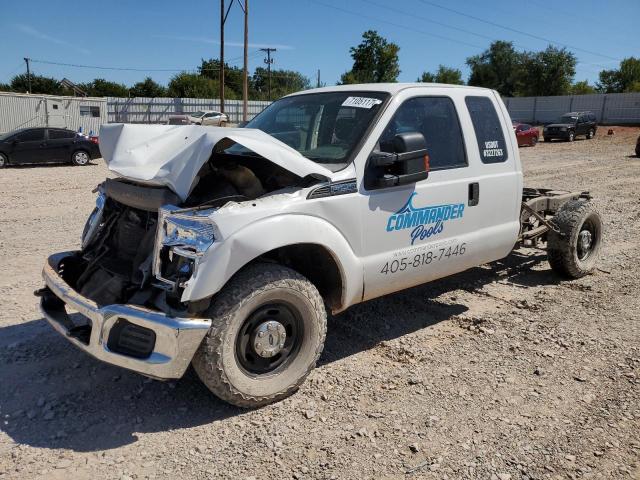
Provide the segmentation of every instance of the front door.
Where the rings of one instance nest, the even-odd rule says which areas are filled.
[[[46,161],[46,153],[45,128],[33,128],[20,133],[17,137],[17,141],[14,145],[10,156],[13,163],[36,163]]]
[[[364,270],[364,300],[369,299],[446,276],[506,255],[513,246],[518,230],[519,193],[521,182],[517,177],[513,152],[506,143],[503,132],[512,127],[497,113],[493,96],[465,97],[463,92],[442,88],[443,95],[434,95],[440,89],[428,88],[433,94],[408,98],[398,108],[380,137],[377,147],[383,150],[396,133],[418,131],[424,135],[429,156],[430,174],[427,179],[409,185],[363,191],[363,234],[362,247]],[[471,119],[470,109],[480,119],[476,122]],[[463,128],[469,133],[465,142]]]

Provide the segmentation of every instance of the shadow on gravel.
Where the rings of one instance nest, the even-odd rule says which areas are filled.
[[[52,168],[63,167],[68,167],[75,166],[68,162],[57,162],[53,163],[44,163],[22,164],[8,164],[3,168],[10,169],[20,170],[24,169],[26,170],[30,169],[46,167]],[[97,160],[94,159],[82,167],[78,167],[81,168],[89,166],[97,166],[98,164]]]
[[[0,329],[0,427],[14,442],[42,448],[62,448],[85,452],[107,450],[136,442],[138,433],[162,432],[213,423],[245,412],[216,399],[199,381],[191,369],[181,380],[174,382],[159,382],[97,361],[72,346],[51,329],[43,318]],[[521,254],[516,252],[503,261],[472,269],[448,278],[358,305],[342,314],[330,319],[325,350],[319,365],[325,365],[368,349],[385,340],[394,339],[449,319],[466,311],[466,305],[433,300],[443,294],[461,289],[472,292],[496,281],[512,283],[523,287],[559,282],[550,270],[530,270],[547,257],[542,254]]]

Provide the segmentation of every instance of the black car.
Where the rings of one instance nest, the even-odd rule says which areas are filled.
[[[96,138],[90,139],[73,131],[59,128],[27,128],[0,135],[0,168],[10,165],[32,163],[69,162],[76,165],[86,165],[90,160],[101,157]]]
[[[585,135],[586,139],[592,139],[595,135],[597,128],[595,113],[586,111],[588,112],[571,112],[564,114],[557,122],[545,126],[543,132],[544,141],[550,141],[554,139],[562,139],[566,141],[573,141],[577,135]]]

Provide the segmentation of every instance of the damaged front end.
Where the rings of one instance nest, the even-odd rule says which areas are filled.
[[[156,378],[179,378],[183,374],[211,323],[205,314],[211,300],[183,301],[184,290],[196,274],[201,260],[220,238],[212,219],[219,208],[230,203],[244,203],[286,189],[297,189],[319,180],[300,176],[309,172],[304,169],[292,171],[253,153],[228,153],[229,142],[222,142],[219,148],[213,147],[204,162],[198,161],[198,171],[187,186],[182,173],[162,177],[162,181],[148,181],[133,177],[108,179],[97,187],[96,206],[86,223],[81,239],[82,250],[51,255],[43,271],[46,287],[36,293],[41,297],[41,309],[46,319],[73,343],[97,358]],[[192,162],[194,157],[177,158],[170,162],[175,171],[174,162]],[[107,145],[107,152],[118,149]],[[164,175],[171,168],[160,168]]]

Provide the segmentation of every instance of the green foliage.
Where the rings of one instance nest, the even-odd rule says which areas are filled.
[[[394,43],[390,43],[375,31],[370,30],[363,33],[363,41],[356,47],[351,47],[350,52],[353,62],[353,66],[351,70],[342,74],[340,84],[368,83],[396,82],[400,72],[398,54],[400,47]]]
[[[100,78],[96,78],[91,82],[77,85],[81,88],[90,96],[99,97],[129,97],[129,89],[126,85],[119,83],[110,81]]]
[[[421,76],[418,80],[419,82],[430,83],[438,83],[458,85],[462,85],[465,83],[462,79],[462,72],[458,69],[447,67],[440,64],[436,73],[427,72],[423,72]]]
[[[467,64],[471,69],[468,85],[478,86],[495,89],[503,96],[541,96],[564,95],[571,91],[577,61],[575,55],[564,48],[559,49],[550,45],[545,50],[537,52],[517,52],[514,48],[512,42],[496,41],[491,44],[488,50],[480,54],[467,59]]]
[[[294,92],[310,88],[310,80],[299,72],[288,70],[271,69],[271,99],[276,99]],[[268,100],[268,72],[266,68],[258,67],[255,70],[253,75],[250,80],[250,86],[249,97],[253,100]]]
[[[479,86],[497,90],[503,96],[513,96],[517,95],[520,89],[522,81],[522,55],[515,50],[512,42],[500,41],[495,41],[490,45],[489,49],[478,55],[469,57],[466,62],[471,70],[468,84],[474,86]]]
[[[130,90],[130,95],[133,97],[162,97],[167,95],[167,89],[163,86],[154,81],[151,77],[146,77],[143,81],[136,83]]]
[[[575,55],[563,48],[559,49],[549,45],[544,51],[536,52],[528,52],[521,54],[523,67],[520,71],[522,79],[518,93],[524,96],[541,96],[564,95],[570,93],[573,78],[575,74],[575,68],[577,61]]]
[[[640,92],[640,59],[634,57],[630,57],[621,61],[619,69],[607,70],[601,71],[599,75],[599,82],[597,86],[598,91],[605,93]]]
[[[580,81],[573,84],[570,89],[570,94],[576,95],[580,95],[591,94],[596,93],[596,90],[593,86],[589,85],[588,80],[583,80],[585,81]]]
[[[225,62],[225,71],[224,75],[225,79],[225,98],[227,90],[233,90],[236,96],[241,97],[242,95],[243,77],[243,68],[235,66],[232,67]],[[198,68],[199,74],[216,81],[219,83],[220,61],[214,58],[207,60],[201,59],[201,64]]]
[[[7,92],[11,91],[11,87],[9,84],[1,83],[0,84],[0,92]]]
[[[219,81],[197,74],[182,72],[173,76],[168,85],[168,94],[170,97],[193,98],[218,98],[219,94]],[[225,98],[230,99],[238,99],[237,93],[233,90],[225,88]]]
[[[31,89],[30,93],[37,94],[42,94],[61,95],[65,93],[58,80],[54,78],[31,74]],[[10,91],[21,93],[26,93],[29,91],[27,73],[13,76],[10,85]]]

